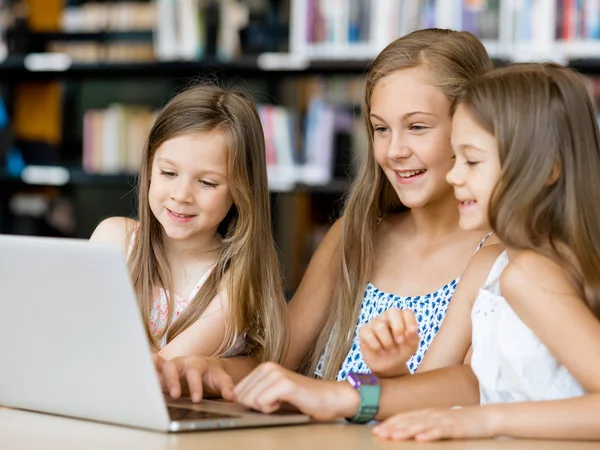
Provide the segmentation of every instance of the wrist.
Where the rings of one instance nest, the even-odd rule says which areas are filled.
[[[343,418],[348,418],[353,417],[358,413],[361,401],[359,392],[348,383],[344,381],[342,382],[336,382],[337,385],[335,403],[337,406],[336,417]]]
[[[403,364],[402,366],[386,371],[381,372],[374,370],[372,373],[379,378],[395,378],[408,375],[410,374],[407,364]]]
[[[486,415],[486,435],[490,437],[500,436],[505,434],[504,426],[505,416],[501,408],[498,408],[497,405],[489,405],[482,408]]]

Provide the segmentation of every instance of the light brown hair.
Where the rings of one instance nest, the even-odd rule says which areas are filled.
[[[149,320],[154,288],[161,287],[168,293],[173,293],[172,275],[167,259],[162,227],[150,209],[148,197],[153,159],[158,148],[168,140],[191,133],[217,131],[223,134],[228,150],[228,174],[233,206],[218,228],[221,241],[216,267],[188,306],[176,319],[169,317],[166,334],[168,343],[195,322],[222,288],[226,288],[229,300],[229,314],[225,338],[218,352],[220,356],[230,348],[240,334],[246,333],[246,343],[259,360],[281,361],[287,345],[287,313],[278,259],[272,234],[270,202],[267,179],[264,135],[256,106],[247,94],[241,91],[209,85],[199,85],[179,93],[161,110],[151,130],[143,154],[143,162],[139,177],[139,224],[129,262],[131,274],[149,339],[156,346],[159,340],[150,331]],[[173,312],[173,297],[167,294],[169,312]]]
[[[375,59],[367,75],[363,109],[364,122],[368,132],[368,152],[352,185],[344,206],[338,267],[332,302],[322,332],[315,341],[310,358],[305,364],[305,369],[312,374],[325,351],[322,375],[326,379],[334,379],[349,351],[354,334],[364,292],[373,267],[374,251],[374,236],[378,221],[385,215],[403,208],[394,190],[374,157],[373,144],[374,133],[370,120],[372,94],[379,81],[396,71],[422,66],[428,70],[432,83],[446,95],[451,103],[458,94],[463,85],[473,77],[492,68],[492,63],[482,43],[472,33],[438,29],[426,29],[413,32],[392,42]]]
[[[600,318],[600,224],[597,211],[600,204],[600,136],[592,101],[581,76],[568,68],[554,64],[530,64],[515,65],[493,71],[469,83],[458,99],[457,104],[463,105],[485,129],[496,137],[502,173],[491,198],[489,210],[489,222],[501,241],[509,248],[534,250],[547,255],[564,267],[596,316]]]

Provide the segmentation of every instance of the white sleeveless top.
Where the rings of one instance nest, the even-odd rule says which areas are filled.
[[[537,401],[561,399],[583,395],[584,391],[565,366],[561,365],[534,333],[524,324],[501,295],[500,290],[500,275],[508,263],[508,256],[505,250],[497,259],[473,306],[471,317],[472,323],[472,344],[473,352],[471,366],[479,382],[480,404],[508,402]]]

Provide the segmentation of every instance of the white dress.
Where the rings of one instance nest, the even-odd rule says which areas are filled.
[[[577,381],[563,365],[552,355],[548,349],[520,319],[501,295],[499,279],[502,271],[508,264],[508,255],[504,251],[498,258],[492,268],[485,285],[481,288],[472,310],[472,343],[473,347],[472,368],[479,381],[480,397],[480,404],[507,402],[537,401],[561,399],[584,395],[584,391]]]

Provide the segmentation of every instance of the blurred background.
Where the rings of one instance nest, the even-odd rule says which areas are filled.
[[[366,136],[360,116],[364,74],[374,56],[390,41],[415,29],[434,27],[468,30],[481,37],[497,65],[512,61],[553,60],[577,69],[589,79],[590,94],[597,100],[600,90],[600,0],[122,0],[0,0],[0,233],[88,238],[99,221],[111,215],[136,216],[135,180],[144,141],[157,111],[178,90],[202,80],[217,81],[249,90],[259,105],[266,137],[273,222],[289,293],[294,291],[318,242],[339,213],[345,192],[366,149]]]

